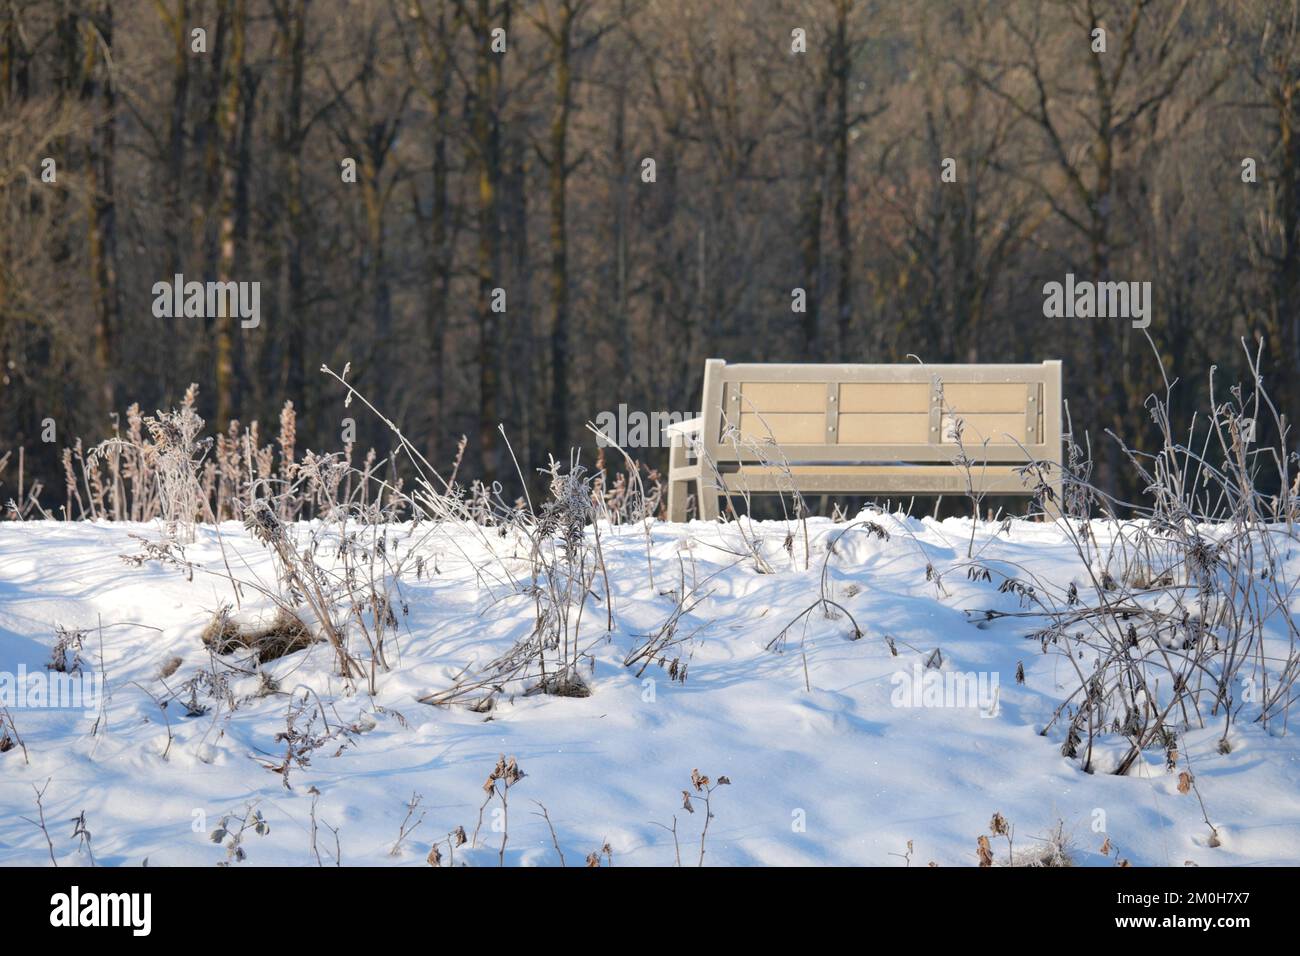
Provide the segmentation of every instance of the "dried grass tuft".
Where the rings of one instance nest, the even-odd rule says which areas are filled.
[[[279,608],[269,624],[252,624],[239,622],[231,618],[228,608],[220,608],[200,635],[204,645],[218,655],[226,655],[244,650],[252,652],[260,664],[306,649],[319,640],[296,614]]]

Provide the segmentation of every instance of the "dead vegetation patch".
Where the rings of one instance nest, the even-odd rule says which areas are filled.
[[[229,607],[223,607],[216,612],[201,634],[202,643],[217,655],[224,655],[245,651],[251,652],[260,664],[306,649],[317,642],[317,638],[296,614],[280,608],[268,623],[242,622],[232,618]]]
[[[543,678],[525,692],[525,696],[532,696],[538,694],[574,698],[586,698],[591,696],[591,689],[578,673],[567,671],[562,671],[557,673],[550,674]]]

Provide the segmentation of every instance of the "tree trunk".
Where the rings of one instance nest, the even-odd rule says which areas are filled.
[[[822,254],[821,241],[823,196],[821,187],[822,173],[820,167],[820,156],[814,140],[810,135],[805,150],[805,167],[808,180],[802,210],[803,230],[801,253],[805,297],[802,323],[804,356],[808,361],[815,361],[818,357],[819,316]]]
[[[166,230],[167,240],[167,279],[183,271],[184,253],[184,190],[186,118],[190,77],[189,64],[190,57],[188,29],[189,15],[188,0],[178,0],[175,16],[171,23],[173,47],[173,65],[172,98],[168,129],[167,163],[168,179],[166,187],[168,218]]]
[[[311,408],[305,397],[307,382],[306,337],[306,288],[303,252],[306,230],[302,164],[302,149],[305,133],[302,123],[302,112],[305,66],[305,40],[308,0],[295,0],[289,10],[287,23],[282,24],[289,58],[289,73],[283,145],[286,171],[288,313],[286,317],[286,349],[282,359],[282,377],[289,397],[301,408]]]
[[[569,404],[569,295],[567,269],[567,140],[572,91],[570,62],[573,9],[564,2],[553,39],[555,63],[556,103],[551,125],[549,170],[552,315],[551,340],[551,396],[549,429],[552,453],[562,459],[567,455]]]
[[[483,480],[490,484],[499,474],[496,429],[498,424],[500,387],[499,360],[500,347],[497,314],[493,309],[492,295],[499,274],[500,250],[498,231],[497,189],[499,180],[499,142],[496,118],[496,101],[500,72],[498,56],[491,51],[491,22],[489,0],[477,0],[475,11],[475,32],[480,44],[475,67],[475,100],[473,116],[473,136],[477,154],[479,203],[477,256],[479,324],[478,360],[479,370],[479,431]]]
[[[849,142],[848,91],[851,69],[848,30],[848,19],[853,0],[836,0],[835,36],[832,51],[832,68],[835,86],[835,160],[834,213],[839,250],[837,309],[837,340],[840,353],[836,358],[840,361],[850,361],[849,342],[852,311],[852,243],[848,207],[849,173],[848,152]]]
[[[447,147],[451,86],[450,55],[446,44],[440,43],[435,47],[441,59],[434,63],[435,81],[433,95],[434,121],[432,223],[432,245],[433,261],[431,294],[428,311],[429,363],[432,381],[430,392],[431,440],[435,463],[447,433],[444,371],[453,252],[450,239],[448,190],[449,168]],[[437,28],[440,39],[446,32],[445,5],[439,3]]]
[[[95,120],[85,151],[87,196],[88,258],[91,279],[92,305],[95,325],[94,351],[101,378],[97,388],[104,415],[110,414],[114,407],[113,389],[115,349],[114,338],[120,307],[116,261],[117,257],[114,188],[115,128],[115,93],[110,62],[100,65],[101,43],[107,55],[111,56],[113,37],[113,8],[111,0],[106,0],[95,8],[82,27],[93,34],[85,38],[82,97]]]
[[[245,40],[246,0],[226,0],[232,5],[229,23],[231,40],[230,54],[223,80],[220,113],[220,150],[224,158],[222,165],[219,210],[218,277],[221,282],[234,281],[237,249],[238,178],[236,157],[231,155],[235,148],[239,125]],[[215,318],[216,345],[215,365],[216,427],[223,430],[235,413],[238,399],[235,360],[235,318],[225,309],[227,296],[220,298],[221,310]]]

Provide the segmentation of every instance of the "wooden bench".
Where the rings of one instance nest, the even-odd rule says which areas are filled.
[[[668,519],[686,521],[688,496],[694,485],[699,518],[717,519],[720,495],[826,493],[905,495],[966,494],[970,479],[977,493],[1004,495],[1033,495],[1035,489],[1016,472],[1030,461],[1050,461],[1059,503],[1062,447],[1062,362],[1016,365],[943,365],[727,364],[721,359],[706,361],[701,417],[671,427]],[[963,454],[975,462],[968,470],[953,462]]]

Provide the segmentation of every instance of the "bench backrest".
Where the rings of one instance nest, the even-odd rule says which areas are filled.
[[[962,443],[969,458],[990,463],[1022,463],[1030,459],[1060,461],[1062,430],[1061,362],[1014,365],[941,365],[729,364],[717,358],[706,362],[702,406],[704,451],[716,464],[782,460],[796,463],[950,463],[960,452],[955,433],[958,421],[962,422]]]

